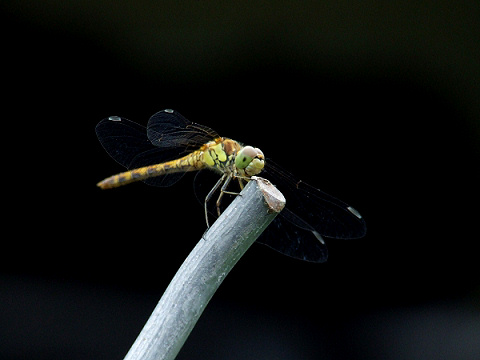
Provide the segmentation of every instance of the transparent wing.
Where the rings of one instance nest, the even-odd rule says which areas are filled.
[[[178,147],[195,149],[212,140],[220,136],[215,131],[205,126],[191,122],[184,117],[179,113],[173,110],[167,109],[156,113],[150,118],[147,127],[147,132],[148,138],[154,146],[163,148]]]
[[[282,169],[270,159],[266,162],[265,170],[260,175],[268,179],[283,193],[287,200],[286,208],[298,217],[289,219],[290,221],[303,228],[312,228],[323,236],[332,238],[345,239],[350,239],[363,237],[366,232],[366,225],[364,220],[357,211],[342,201],[296,178],[291,174]]]
[[[307,229],[298,226],[289,219],[297,217],[288,208],[284,208],[281,212],[261,235],[256,242],[266,245],[275,250],[283,254],[302,260],[314,262],[325,262],[328,257],[328,252],[326,244],[317,237],[314,230]]]
[[[258,241],[284,254],[307,261],[322,262],[326,260],[328,252],[322,237],[345,239],[362,238],[366,232],[366,225],[364,220],[358,212],[347,204],[296,178],[291,174],[282,169],[272,161],[268,160],[265,168],[261,175],[271,181],[284,195],[287,201],[285,208],[261,236]]]
[[[101,120],[97,125],[95,130],[98,138],[105,151],[117,162],[126,168],[130,168],[130,164],[138,155],[151,150],[155,148],[147,137],[146,128],[125,118],[114,116]]]

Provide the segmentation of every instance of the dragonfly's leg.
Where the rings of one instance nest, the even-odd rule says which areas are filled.
[[[224,194],[237,195],[242,195],[238,192],[226,191],[223,191]]]
[[[220,191],[220,194],[217,200],[216,204],[218,216],[222,215],[221,214],[220,206],[222,197],[225,193],[229,194],[233,194],[236,195],[237,193],[226,191],[226,189],[228,186],[232,178],[232,175],[229,175],[225,180],[225,181]]]
[[[223,174],[221,178],[219,179],[215,185],[210,191],[207,195],[204,202],[205,219],[206,219],[207,228],[209,228],[208,214],[207,205],[213,195],[224,181],[225,181],[226,174]]]
[[[238,177],[237,178],[239,184],[240,190],[243,190],[244,186],[244,184],[242,178]]]

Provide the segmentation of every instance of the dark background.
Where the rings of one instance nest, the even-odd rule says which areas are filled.
[[[158,110],[171,107],[193,121],[210,126],[222,135],[262,148],[263,152],[299,177],[357,208],[367,221],[367,237],[353,241],[328,240],[330,256],[326,264],[310,264],[288,258],[260,245],[254,245],[228,276],[208,306],[177,359],[480,359],[480,282],[478,260],[478,215],[480,168],[480,6],[477,1],[418,1],[389,3],[342,1],[311,2],[269,1],[243,3],[188,1],[181,2],[127,1],[66,2],[60,1],[5,1],[0,5],[2,38],[3,211],[2,261],[0,265],[0,359],[120,359],[125,355],[174,274],[205,230],[203,212],[192,192],[192,176],[167,189],[153,188],[142,183],[104,192],[94,186],[100,179],[124,170],[107,155],[96,139],[94,127],[103,117],[119,115],[145,125],[149,117]]]

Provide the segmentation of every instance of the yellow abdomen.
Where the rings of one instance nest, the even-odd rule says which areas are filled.
[[[103,189],[108,189],[117,187],[137,181],[144,180],[153,177],[165,175],[178,172],[182,172],[193,171],[202,169],[205,165],[201,158],[202,158],[202,151],[195,151],[181,158],[163,163],[148,166],[124,172],[109,177],[96,184]]]

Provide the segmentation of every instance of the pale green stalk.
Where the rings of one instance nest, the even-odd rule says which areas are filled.
[[[184,262],[174,277],[139,335],[126,356],[124,360],[173,360],[180,350],[209,301],[226,276],[241,257],[283,208],[285,204],[285,200],[282,194],[272,185],[267,181],[261,178],[252,177],[252,179],[243,190],[203,236]]]

